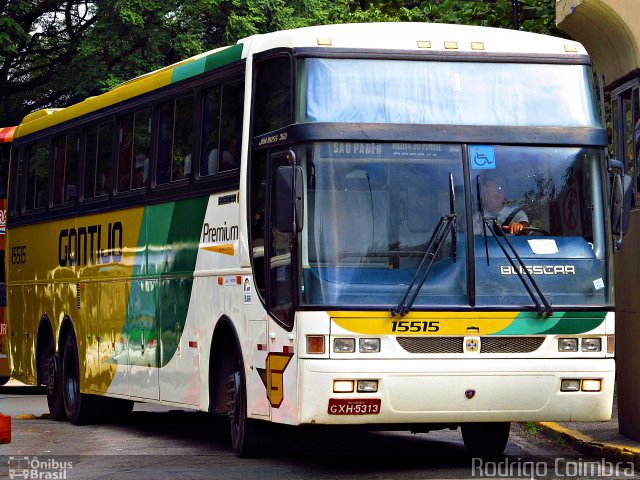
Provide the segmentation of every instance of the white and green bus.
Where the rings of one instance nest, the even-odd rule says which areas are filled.
[[[23,382],[45,384],[52,418],[83,424],[105,414],[125,415],[138,400],[229,415],[233,448],[241,457],[255,453],[268,422],[292,425],[360,425],[375,429],[429,430],[460,427],[466,447],[480,455],[503,451],[512,421],[597,421],[610,419],[614,384],[614,317],[609,173],[604,152],[608,140],[598,111],[589,56],[577,42],[528,33],[468,26],[390,23],[322,26],[258,35],[138,78],[66,109],[38,111],[26,117],[14,134],[9,193],[8,304],[12,375]]]

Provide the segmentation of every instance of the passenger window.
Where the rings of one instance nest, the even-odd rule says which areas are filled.
[[[54,153],[53,186],[52,205],[59,205],[75,201],[77,197],[77,174],[79,146],[79,136],[76,132],[68,135],[59,137],[54,140]]]
[[[122,117],[120,121],[118,163],[118,182],[117,186],[118,192],[127,192],[132,190],[144,188],[148,183],[150,140],[150,126],[151,115],[149,109]]]
[[[238,81],[236,82],[223,85],[222,94],[220,135],[220,144],[222,148],[222,152],[219,161],[219,171],[226,171],[239,168],[240,162],[240,147],[242,135],[243,106],[244,102],[244,81]]]
[[[244,80],[238,80],[221,85],[217,85],[205,92],[202,131],[203,144],[200,176],[206,176],[239,168],[240,162],[240,150],[242,135],[242,128],[244,97]]]
[[[49,146],[48,142],[40,142],[40,143],[29,146],[27,154],[27,182],[26,187],[25,210],[32,210],[46,207],[47,201],[47,191],[49,158]]]
[[[192,164],[193,139],[194,101],[193,96],[164,103],[160,108],[160,119],[159,142],[156,184],[162,184],[182,180],[191,176]]]
[[[255,124],[254,131],[255,136],[269,132],[285,126],[291,123],[291,62],[289,57],[282,56],[260,62],[257,66],[258,71],[256,79],[254,112],[253,116]]]
[[[200,176],[215,175],[218,171],[219,142],[220,110],[221,86],[218,85],[205,92],[203,110],[202,135],[202,144],[203,146],[201,158]]]
[[[112,166],[113,134],[113,122],[106,122],[89,128],[87,132],[87,139],[85,169],[84,198],[90,199],[107,195],[112,191],[113,170]]]
[[[27,150],[23,148],[18,149],[14,147],[12,150],[9,174],[13,185],[9,193],[10,211],[11,216],[14,217],[19,215],[21,208],[19,204],[22,200],[22,194],[24,190],[23,180],[24,178],[24,166]]]

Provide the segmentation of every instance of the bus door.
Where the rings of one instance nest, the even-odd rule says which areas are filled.
[[[277,215],[278,210],[292,207],[292,203],[282,205],[276,193],[280,188],[278,170],[282,167],[295,166],[295,156],[291,150],[274,152],[270,155],[269,168],[270,173],[268,185],[269,193],[269,202],[268,229],[265,233],[268,247],[264,249],[267,256],[266,267],[267,303],[271,316],[268,327],[269,339],[269,351],[266,368],[269,402],[272,408],[272,421],[286,421],[291,418],[291,413],[296,403],[296,362],[292,361],[294,354],[291,332],[294,325],[294,286],[297,282],[295,278],[295,251],[293,247],[296,240],[296,233],[289,233],[278,228]]]

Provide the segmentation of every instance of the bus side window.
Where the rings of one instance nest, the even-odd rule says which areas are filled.
[[[226,171],[239,168],[240,164],[240,146],[242,135],[243,105],[244,103],[244,81],[241,80],[223,85],[222,96],[221,113],[220,141],[222,149],[222,154],[219,160],[219,171]]]
[[[257,64],[257,73],[254,90],[255,99],[253,116],[254,122],[254,137],[283,127],[291,123],[291,61],[289,56],[279,56],[262,61]]]
[[[17,217],[21,211],[21,205],[18,204],[22,202],[23,182],[23,169],[25,154],[25,149],[23,148],[18,149],[14,147],[11,154],[11,167],[9,171],[10,178],[9,181],[10,185],[9,196],[9,212],[12,217]]]
[[[156,184],[164,184],[185,179],[191,177],[193,140],[194,99],[192,95],[176,100],[172,100],[161,105],[160,110],[160,122],[157,164]]]
[[[109,194],[112,189],[112,178],[113,122],[106,122],[90,127],[87,131],[86,137],[85,160],[85,174],[83,198],[88,199],[104,196]]]
[[[27,179],[25,205],[25,211],[33,210],[43,208],[47,205],[47,192],[49,159],[49,143],[46,141],[29,146],[27,152]]]
[[[79,145],[79,136],[76,132],[68,135],[57,137],[54,141],[54,149],[53,186],[52,205],[59,205],[75,201],[77,197],[77,176]]]
[[[202,131],[202,144],[200,172],[201,177],[217,174],[218,170],[219,143],[221,86],[217,85],[204,92]]]
[[[124,116],[120,120],[118,167],[118,177],[117,192],[123,192],[143,188],[147,185],[149,168],[150,133],[151,115],[150,110],[146,109]]]
[[[207,176],[239,168],[240,162],[240,150],[242,135],[243,107],[244,103],[244,81],[240,79],[212,87],[205,92],[204,100],[202,130],[202,152],[200,170],[200,177]]]

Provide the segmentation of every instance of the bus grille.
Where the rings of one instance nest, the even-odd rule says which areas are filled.
[[[463,352],[464,337],[397,337],[397,340],[401,347],[410,353],[421,354],[448,354],[453,353],[458,354]],[[545,337],[523,337],[511,336],[497,337],[487,336],[481,338],[481,348],[480,353],[490,354],[501,353],[528,353],[533,352],[541,346]]]

